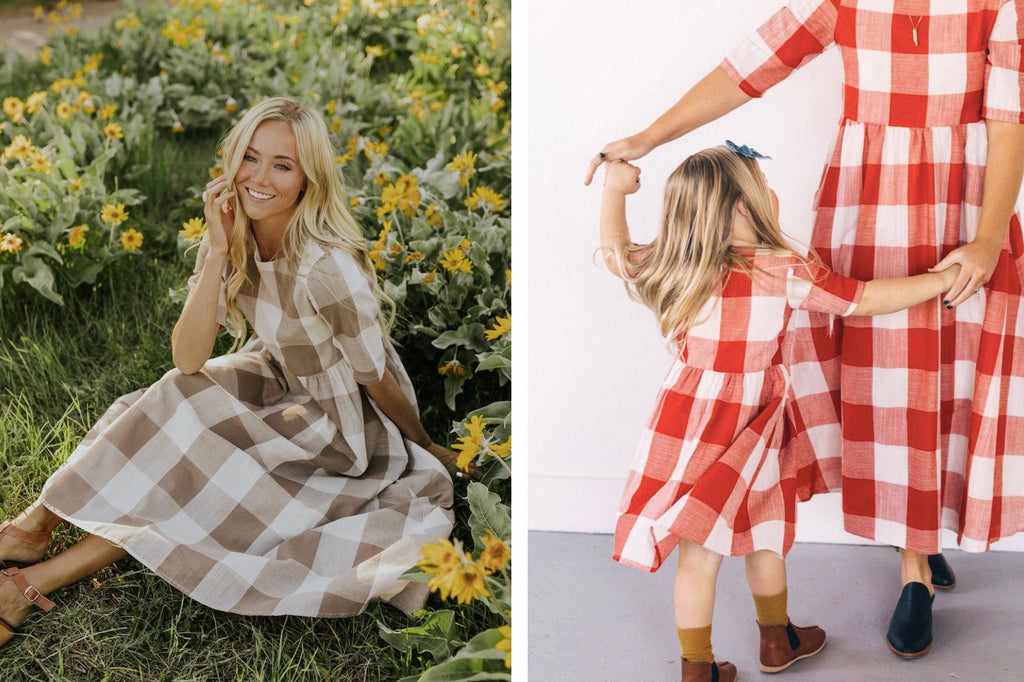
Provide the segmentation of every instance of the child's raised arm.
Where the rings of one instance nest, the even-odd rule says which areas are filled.
[[[959,272],[959,265],[952,265],[940,271],[935,271],[915,276],[872,280],[867,282],[860,301],[851,314],[855,316],[868,316],[896,312],[938,296],[951,287]]]
[[[626,195],[634,193],[640,188],[640,169],[624,161],[616,160],[607,163],[600,217],[601,250],[605,264],[614,275],[622,277],[616,252],[631,241],[626,215],[625,200]]]

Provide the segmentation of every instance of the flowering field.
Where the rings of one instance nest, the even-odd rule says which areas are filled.
[[[416,386],[425,425],[435,437],[447,433],[463,467],[475,462],[483,472],[480,482],[459,483],[458,525],[454,537],[423,548],[423,560],[407,578],[427,582],[435,594],[415,622],[403,622],[384,607],[375,608],[354,625],[316,624],[316,628],[362,628],[358,643],[379,670],[357,676],[327,650],[285,667],[288,679],[510,679],[511,266],[510,261],[510,1],[468,0],[457,4],[428,0],[181,0],[146,5],[129,3],[102,29],[80,33],[64,27],[82,8],[65,0],[39,14],[54,27],[48,42],[33,60],[7,54],[0,66],[0,324],[0,470],[0,504],[7,515],[26,503],[95,417],[117,394],[147,383],[169,368],[169,335],[195,251],[187,248],[204,233],[200,189],[221,171],[215,151],[217,140],[251,103],[276,93],[295,96],[325,112],[354,214],[364,230],[381,283],[399,307],[393,337]],[[91,664],[112,679],[171,679],[183,671],[128,665],[111,675],[110,661]],[[181,596],[138,578],[137,565],[108,577],[115,583],[158,592],[165,609]],[[206,633],[227,622],[245,632],[236,637],[261,638],[259,618],[243,623],[220,614],[204,614]],[[18,668],[29,680],[63,676],[33,653]],[[227,677],[255,678],[252,660],[237,663]],[[87,660],[71,667],[81,676],[96,675]],[[90,328],[96,355],[77,343]],[[301,633],[286,625],[278,637],[300,639]],[[44,626],[42,620],[25,623],[30,636]],[[190,641],[193,653],[209,635]]]

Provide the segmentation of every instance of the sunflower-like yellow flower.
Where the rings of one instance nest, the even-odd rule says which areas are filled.
[[[118,122],[109,122],[103,126],[103,130],[106,136],[111,139],[123,139],[124,137],[123,127]]]
[[[468,185],[469,180],[475,171],[474,168],[477,157],[475,153],[470,150],[468,150],[454,157],[452,161],[446,166],[446,170],[459,173],[459,184],[464,187]]]
[[[122,247],[125,251],[133,251],[141,248],[143,241],[143,235],[134,229],[131,228],[121,233],[120,239]]]
[[[454,359],[438,367],[438,372],[444,376],[452,376],[458,378],[462,378],[467,376],[468,372],[465,366],[459,361]],[[433,281],[434,277],[430,277],[431,274],[436,275],[436,270],[434,273],[428,273],[423,277],[425,282]]]
[[[62,120],[68,120],[72,115],[74,110],[71,104],[66,101],[60,101],[55,108],[56,115]]]
[[[40,63],[46,66],[50,66],[52,58],[52,49],[49,45],[45,45],[40,49],[39,59]]]
[[[117,225],[124,222],[128,219],[129,215],[127,211],[125,211],[124,204],[107,204],[102,207],[101,212],[101,220],[112,225]]]
[[[424,544],[420,548],[420,553],[423,558],[417,563],[418,567],[429,573],[448,572],[461,566],[463,562],[462,555],[450,540],[438,538],[437,542]]]
[[[29,156],[35,149],[31,140],[23,135],[17,135],[8,146],[4,150],[3,155],[4,159],[11,158],[22,160],[27,160]]]
[[[505,206],[507,201],[501,194],[490,188],[485,186],[478,186],[469,197],[465,200],[464,204],[472,210],[479,209],[487,211],[500,212]]]
[[[439,261],[440,265],[450,272],[464,272],[468,273],[472,272],[473,261],[460,249],[453,249],[444,253]]]
[[[464,422],[462,426],[468,431],[468,435],[460,437],[451,448],[459,452],[456,466],[463,471],[467,471],[482,447],[486,447],[487,441],[484,431],[485,423],[480,415],[473,415],[468,423]]]
[[[84,246],[89,228],[88,225],[83,224],[73,227],[68,236],[68,245],[72,248],[80,248]]]
[[[493,341],[507,334],[511,331],[511,314],[507,313],[505,317],[499,316],[495,318],[496,321],[494,326],[490,329],[485,331],[485,337],[489,340]]]
[[[466,604],[479,598],[490,596],[491,592],[487,589],[484,578],[485,574],[476,563],[467,563],[457,570],[450,573],[447,578],[439,586],[442,599],[453,598],[460,604]]]
[[[28,153],[25,160],[33,171],[44,174],[49,174],[52,168],[52,164],[50,160],[43,151],[37,148]]]
[[[18,97],[10,96],[3,99],[2,106],[3,111],[13,123],[20,123],[23,119],[25,107],[24,102]]]
[[[504,541],[496,537],[492,530],[488,529],[487,533],[482,539],[484,547],[481,550],[476,564],[487,574],[492,574],[502,570],[507,566],[511,558],[511,551]]]
[[[107,120],[111,118],[116,114],[118,109],[118,105],[111,103],[109,103],[100,108],[98,114],[101,120]]]
[[[366,45],[364,49],[367,55],[371,57],[382,57],[385,53],[383,46],[379,45]]]
[[[183,238],[191,242],[197,241],[204,235],[207,228],[205,221],[201,218],[197,217],[193,217],[183,224],[183,226],[179,233]]]
[[[511,436],[503,443],[498,444],[496,443],[490,445],[490,450],[492,454],[503,459],[506,459],[511,456]]]
[[[24,242],[21,237],[12,233],[5,233],[0,241],[0,252],[16,254],[22,250]]]
[[[512,646],[511,637],[511,628],[510,624],[505,626],[501,626],[497,629],[503,638],[495,644],[495,649],[506,652],[505,663],[505,667],[510,670],[512,666],[511,648]]]
[[[432,203],[424,210],[423,214],[426,220],[428,226],[435,227],[444,224],[444,220],[438,211],[438,208],[436,204]]]
[[[367,141],[364,146],[364,152],[367,157],[372,160],[376,157],[386,155],[389,149],[389,148],[386,142],[379,142]]]
[[[38,111],[49,95],[46,91],[38,91],[31,94],[25,101],[25,108],[27,113],[34,114]]]
[[[421,198],[421,194],[418,184],[418,179],[415,175],[403,174],[392,184],[385,186],[382,191],[382,204],[377,211],[378,219],[398,209],[408,217],[416,216]]]

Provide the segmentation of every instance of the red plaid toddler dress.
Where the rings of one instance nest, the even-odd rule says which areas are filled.
[[[652,417],[638,447],[620,504],[615,536],[614,558],[624,564],[655,572],[682,538],[724,555],[743,555],[767,548],[784,557],[793,543],[798,481],[807,474],[783,447],[801,416],[794,414],[788,373],[782,363],[781,343],[793,308],[808,309],[831,315],[849,315],[860,299],[864,283],[834,274],[797,256],[749,252],[755,275],[733,272],[716,295],[707,302],[697,324],[691,328],[663,384]]]
[[[838,45],[844,68],[843,118],[817,194],[812,246],[826,265],[835,271],[861,280],[918,274],[975,236],[981,206],[987,150],[986,119],[1024,124],[1024,0],[798,0],[777,12],[722,64],[746,94],[756,97],[832,44]],[[845,528],[852,533],[927,554],[939,552],[941,527],[957,532],[961,549],[979,551],[1024,527],[1024,246],[1018,206],[992,278],[983,289],[953,311],[933,300],[894,314],[845,320],[830,337],[825,318],[811,314],[796,315],[790,362],[796,398],[808,423],[802,435],[818,460],[818,472],[811,491],[842,488]]]

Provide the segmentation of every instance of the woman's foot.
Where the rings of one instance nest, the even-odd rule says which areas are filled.
[[[737,670],[734,664],[725,661],[708,663],[695,663],[682,658],[681,682],[734,682],[737,677]]]
[[[12,567],[25,567],[40,562],[47,552],[52,532],[63,520],[37,502],[26,509],[16,519],[0,523],[0,570]]]
[[[0,569],[29,566],[39,562],[45,555],[50,542],[51,532],[34,532],[25,530],[15,525],[13,521],[5,521],[0,526]]]
[[[927,559],[929,567],[931,570],[931,583],[934,588],[946,590],[955,588],[956,583],[956,579],[952,569],[947,562],[943,555],[939,554],[929,555]]]
[[[825,631],[818,626],[798,627],[789,622],[785,625],[767,626],[758,625],[760,632],[760,671],[768,673],[776,673],[786,669],[797,661],[813,656],[823,649],[827,639]]]
[[[931,609],[934,596],[929,590],[928,586],[920,582],[910,582],[905,584],[892,616],[887,635],[887,643],[893,653],[903,658],[915,658],[925,655],[932,646],[932,613]]]
[[[13,636],[17,627],[21,624],[31,611],[33,607],[38,607],[46,611],[50,610],[56,605],[32,585],[31,585],[17,567],[4,570],[0,570],[0,646],[6,644]]]

